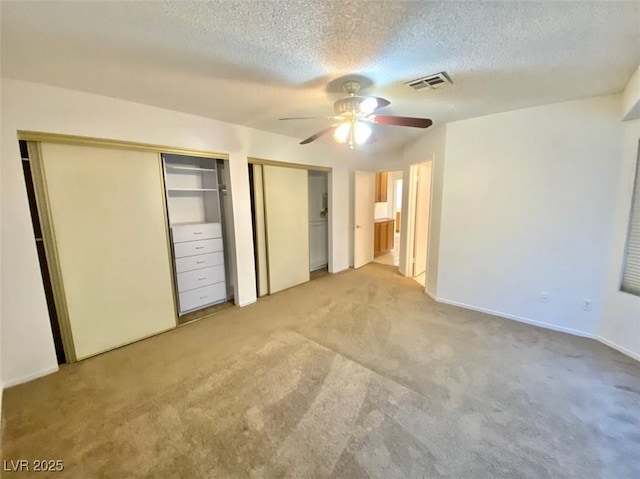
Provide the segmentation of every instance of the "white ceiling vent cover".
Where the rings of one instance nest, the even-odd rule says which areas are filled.
[[[406,82],[410,87],[418,91],[427,88],[432,89],[436,89],[444,85],[449,84],[453,84],[448,74],[444,71],[435,74],[413,80]]]

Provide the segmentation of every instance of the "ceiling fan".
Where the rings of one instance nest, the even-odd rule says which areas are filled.
[[[371,124],[377,124],[403,126],[418,128],[427,128],[432,125],[431,119],[373,114],[378,110],[389,105],[389,101],[383,98],[372,96],[366,97],[356,96],[360,88],[360,83],[356,81],[346,81],[343,85],[343,89],[349,96],[337,100],[334,104],[335,116],[321,117],[293,117],[283,118],[279,120],[329,119],[337,122],[300,142],[302,145],[310,143],[324,135],[333,132],[334,139],[339,143],[347,143],[352,150],[357,145],[373,141]]]

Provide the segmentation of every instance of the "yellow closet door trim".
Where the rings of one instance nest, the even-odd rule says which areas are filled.
[[[43,143],[41,147],[41,160],[45,178],[51,218],[73,340],[77,358],[82,359],[175,327],[175,318],[171,267],[168,251],[161,173],[158,154],[150,152]]]

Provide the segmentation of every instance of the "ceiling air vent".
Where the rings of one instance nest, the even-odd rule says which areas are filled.
[[[443,85],[448,83],[451,84],[452,82],[450,78],[447,73],[443,71],[438,73],[406,82],[410,87],[418,91],[427,88],[432,89],[436,89]]]

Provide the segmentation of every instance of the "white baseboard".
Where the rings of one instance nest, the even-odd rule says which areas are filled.
[[[254,298],[243,302],[239,302],[238,305],[240,307],[244,307],[253,304],[257,302],[257,298]]]
[[[345,266],[347,267],[343,267],[343,268],[331,271],[329,271],[329,273],[334,274],[340,273],[344,271],[348,270],[352,268],[351,266]]]
[[[519,316],[501,312],[474,306],[441,298],[436,298],[436,301],[442,303],[460,307],[504,318],[544,328],[591,339],[597,339],[596,334],[564,327],[553,324],[535,320]]]
[[[640,362],[640,354],[632,351],[613,342],[600,336],[597,336],[596,339],[607,346],[612,348]]]
[[[56,372],[60,369],[57,365],[56,366],[48,368],[44,370],[24,376],[12,379],[2,384],[2,389],[4,389],[36,379]]]
[[[438,301],[435,295],[429,291],[425,288],[425,294],[435,301]],[[450,302],[449,304],[451,304]]]

